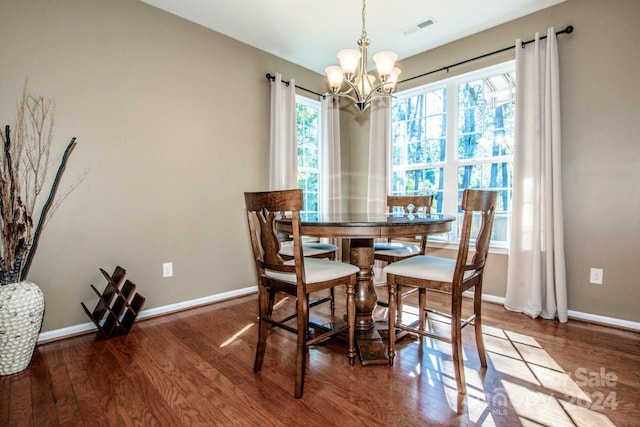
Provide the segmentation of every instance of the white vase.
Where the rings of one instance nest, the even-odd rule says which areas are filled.
[[[38,286],[30,282],[24,281],[0,286],[0,375],[8,375],[20,372],[27,368],[31,360],[41,327],[44,313],[44,295]]]

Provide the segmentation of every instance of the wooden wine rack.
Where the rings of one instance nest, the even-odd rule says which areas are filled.
[[[101,268],[100,271],[107,281],[104,291],[100,293],[93,285],[89,285],[99,299],[93,311],[89,310],[84,303],[81,302],[82,307],[104,337],[109,338],[119,335],[126,335],[130,330],[145,301],[145,297],[140,294],[135,292],[136,286],[132,281],[124,279],[126,271],[118,265],[111,276]]]

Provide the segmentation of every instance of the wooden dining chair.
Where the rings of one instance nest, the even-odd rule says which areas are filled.
[[[388,264],[419,255],[424,255],[426,250],[427,236],[416,236],[420,242],[405,242],[393,241],[389,239],[385,242],[377,242],[374,246],[374,259]],[[404,215],[415,214],[421,212],[426,214],[430,213],[433,200],[433,195],[405,196],[395,196],[387,195],[387,214],[392,215],[395,208],[402,208]],[[407,296],[415,292],[418,289],[414,287],[408,287],[397,295],[397,301],[398,313],[402,312],[402,299]],[[388,307],[388,301],[378,299],[377,305],[383,307]]]
[[[418,255],[424,255],[426,244],[426,236],[419,236],[420,240],[417,244],[413,242],[409,243],[403,242],[394,242],[390,239],[385,242],[379,242],[374,244],[374,256],[375,260],[383,261],[390,263]],[[433,199],[433,195],[409,196],[393,196],[389,195],[387,198],[387,214],[392,215],[395,208],[402,208],[404,215],[421,213],[429,214],[431,210],[431,206]]]
[[[349,365],[353,365],[355,356],[355,313],[354,290],[358,267],[348,264],[325,259],[304,257],[300,231],[300,211],[303,206],[302,190],[298,189],[266,192],[245,192],[245,202],[253,252],[257,274],[259,297],[259,333],[254,366],[254,372],[261,371],[266,349],[268,333],[272,327],[278,327],[296,334],[297,338],[295,365],[295,380],[294,397],[302,398],[308,346],[315,344],[335,335],[346,333],[347,337]],[[331,328],[311,323],[309,319],[309,294],[343,285],[346,286],[346,303],[347,321],[346,325],[337,324]],[[290,212],[291,218],[293,249],[293,259],[285,261],[279,253],[281,245],[276,228],[276,220],[286,212]],[[278,292],[295,297],[296,301],[296,314],[288,316],[275,316],[274,303]],[[295,319],[295,325],[289,324]]]
[[[463,193],[461,207],[464,215],[461,232],[460,243],[456,260],[441,257],[421,255],[390,264],[385,268],[389,293],[389,324],[388,351],[389,361],[392,366],[395,355],[395,340],[396,328],[422,336],[434,338],[452,344],[453,364],[458,392],[466,395],[466,386],[464,374],[461,331],[463,327],[469,324],[474,324],[477,348],[482,368],[487,367],[481,324],[481,303],[483,276],[493,224],[497,192],[466,189]],[[451,310],[447,315],[450,319],[450,335],[442,335],[425,329],[428,309],[426,294],[427,290],[451,294]],[[401,316],[401,312],[396,313],[398,288],[402,285],[416,286],[419,290],[419,321],[416,326],[408,327],[397,321],[396,316]],[[473,312],[467,319],[462,319],[462,305],[463,291],[474,290],[473,303]],[[469,262],[469,247],[472,240],[472,224],[474,215],[479,216],[480,224],[475,240],[475,251]]]

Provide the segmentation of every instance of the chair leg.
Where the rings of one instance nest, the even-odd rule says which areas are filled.
[[[347,320],[349,328],[348,331],[348,351],[349,365],[352,366],[354,365],[356,353],[355,346],[355,284],[351,284],[347,285]],[[333,288],[331,290],[333,293]]]
[[[475,312],[474,327],[477,348],[481,365],[482,368],[487,368],[487,361],[486,354],[483,337],[482,328],[481,305],[482,301],[481,300],[482,293],[481,286],[476,286],[474,290],[474,314]]]
[[[269,299],[266,288],[259,284],[259,305],[258,328],[258,339],[254,364],[254,372],[259,372],[262,368],[266,347],[266,343],[268,331],[268,324],[263,320],[272,310],[273,304],[273,300]],[[271,305],[269,304],[271,300]]]
[[[461,324],[462,296],[460,292],[453,295],[452,306],[451,329],[451,338],[453,350],[453,364],[458,392],[463,395],[466,394],[466,384],[464,370],[463,350],[462,343]]]
[[[269,317],[272,316],[273,312],[273,308],[275,304],[276,293],[273,289],[268,289],[268,302],[264,314]]]
[[[399,288],[396,293],[396,323],[398,324],[402,324],[402,316],[403,312],[402,305],[402,285],[398,286],[398,288]]]
[[[424,331],[426,326],[426,288],[419,288],[418,292],[419,300],[418,308],[419,320],[418,331]]]
[[[304,385],[305,369],[306,365],[307,349],[306,343],[307,341],[308,315],[308,298],[305,296],[299,296],[297,299],[297,337],[295,386],[294,397],[298,399],[302,397]]]
[[[333,316],[335,313],[335,293],[334,288],[331,288],[330,291],[330,307],[331,315]]]
[[[332,317],[335,313],[335,292],[334,288],[330,288],[330,310]],[[330,260],[335,261],[336,259],[337,252],[332,252],[329,257]]]
[[[387,277],[389,305],[388,308],[388,351],[389,365],[393,365],[395,356],[396,327],[397,305],[397,285],[395,282],[395,277],[389,273]]]

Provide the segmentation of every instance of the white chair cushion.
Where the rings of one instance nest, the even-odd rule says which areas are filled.
[[[388,274],[393,274],[421,279],[448,282],[452,281],[456,263],[456,260],[440,257],[422,255],[403,260],[390,264],[382,270]],[[476,271],[469,271],[465,273],[465,279],[473,275]]]
[[[336,245],[324,243],[303,243],[303,255],[308,257],[338,250],[338,248]],[[286,256],[293,257],[293,242],[285,242],[281,247],[280,254]]]
[[[306,279],[306,283],[317,283],[351,275],[358,272],[359,268],[353,265],[341,262],[334,261],[326,259],[304,258],[305,271]],[[292,284],[296,284],[296,278],[295,273],[284,273],[271,270],[266,270],[264,274],[268,277]],[[296,260],[290,260],[285,262],[286,265],[294,265]]]
[[[420,252],[420,247],[413,245],[408,245],[400,243],[376,243],[374,246],[375,253],[383,255],[404,257],[419,254]]]

